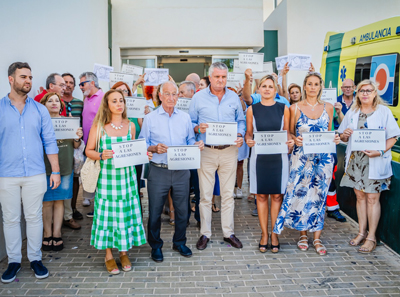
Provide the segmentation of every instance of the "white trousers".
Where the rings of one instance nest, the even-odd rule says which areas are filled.
[[[30,262],[37,260],[41,260],[42,256],[41,249],[42,244],[43,228],[42,213],[43,197],[47,189],[47,182],[45,173],[28,177],[0,177],[0,201],[3,217],[3,225],[6,247],[8,258],[8,263],[16,262],[21,264],[22,255],[21,250],[22,246],[21,225],[21,201],[23,207],[24,215],[26,222],[27,246],[27,255]]]

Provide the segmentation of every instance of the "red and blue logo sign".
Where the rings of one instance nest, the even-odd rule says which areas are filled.
[[[394,83],[397,54],[393,54],[389,55],[379,56],[372,57],[370,75],[370,79],[378,84],[378,93],[388,104],[393,105],[394,89]]]

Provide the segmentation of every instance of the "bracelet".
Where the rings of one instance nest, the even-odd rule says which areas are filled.
[[[80,139],[76,140],[76,139],[73,140],[76,142],[80,142],[82,140]]]
[[[55,175],[60,175],[60,172],[53,172],[50,174]]]
[[[200,127],[198,129],[198,133],[201,134]]]
[[[102,153],[100,153],[100,160],[102,160]]]
[[[381,149],[380,153],[381,158],[383,156],[385,152],[382,150]]]

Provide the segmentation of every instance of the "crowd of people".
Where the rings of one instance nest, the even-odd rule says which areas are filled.
[[[386,149],[381,151],[370,150],[353,151],[349,142],[347,146],[345,172],[340,185],[353,188],[357,198],[357,213],[359,221],[359,234],[348,243],[353,246],[360,246],[359,253],[370,253],[377,247],[375,234],[380,216],[379,193],[389,189],[391,174],[391,149],[400,134],[400,130],[392,114],[377,92],[377,86],[373,81],[363,80],[356,87],[351,79],[344,80],[342,88],[343,93],[334,106],[321,100],[324,83],[320,74],[314,71],[312,64],[302,86],[294,84],[287,85],[288,64],[281,72],[282,85],[278,84],[277,74],[270,74],[254,81],[251,69],[246,69],[243,87],[226,88],[228,68],[224,63],[216,62],[209,67],[209,76],[201,78],[193,72],[178,87],[172,77],[157,87],[146,90],[143,75],[131,86],[119,81],[104,94],[94,73],[86,71],[79,76],[79,87],[83,94],[83,101],[72,96],[76,83],[74,75],[53,73],[48,76],[45,88],[33,99],[28,96],[32,86],[32,71],[27,63],[17,62],[10,65],[8,75],[11,90],[0,102],[0,203],[2,208],[8,265],[0,280],[5,283],[12,282],[21,268],[21,251],[22,241],[20,225],[22,202],[27,231],[27,252],[31,268],[39,279],[48,277],[49,272],[43,264],[41,251],[61,251],[64,246],[61,231],[62,225],[74,229],[82,228],[77,221],[83,218],[76,205],[80,185],[79,174],[85,159],[99,161],[100,167],[96,190],[92,192],[83,190],[83,206],[94,206],[87,216],[93,218],[90,244],[100,250],[105,250],[105,267],[110,274],[119,274],[120,270],[111,250],[117,248],[122,271],[131,271],[132,265],[127,252],[133,247],[149,243],[154,262],[163,262],[161,230],[161,217],[164,210],[169,209],[170,223],[175,229],[172,248],[186,258],[192,256],[192,251],[186,244],[186,231],[192,211],[201,234],[195,246],[199,250],[205,250],[212,236],[212,212],[221,212],[221,227],[224,240],[235,248],[242,248],[243,244],[235,234],[234,221],[235,198],[242,198],[243,162],[248,159],[249,198],[255,197],[256,208],[252,215],[258,215],[261,232],[259,251],[264,254],[270,247],[272,254],[280,251],[279,235],[285,227],[299,231],[298,250],[306,252],[309,248],[308,231],[313,233],[312,247],[319,256],[325,256],[328,252],[321,239],[326,210],[329,216],[339,221],[346,221],[339,210],[335,190],[336,153],[304,153],[302,134],[308,132],[336,131],[334,143],[348,142],[355,129],[384,129],[386,137]],[[117,168],[114,163],[112,144],[141,138],[146,142],[149,164]],[[167,152],[169,146],[196,145],[201,152],[200,168],[189,170],[169,170]],[[283,132],[287,137],[287,153],[271,154],[256,154],[254,132]],[[207,145],[206,133],[210,122],[238,123],[235,144]],[[74,139],[56,139],[51,118],[76,117],[81,123]],[[125,97],[136,93],[141,84],[147,103],[144,118],[128,118]],[[144,186],[143,178],[147,180],[149,214],[146,237],[140,191]],[[191,99],[188,113],[175,107],[180,97]],[[221,195],[220,209],[215,202],[215,195]],[[272,227],[268,226],[270,214]],[[192,209],[191,192],[194,196]]]

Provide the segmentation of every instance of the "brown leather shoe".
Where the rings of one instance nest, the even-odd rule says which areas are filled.
[[[209,238],[208,238],[204,235],[202,235],[199,239],[196,245],[196,247],[198,250],[202,250],[206,249],[207,245],[208,241],[209,243]]]
[[[72,229],[77,230],[81,229],[81,227],[72,217],[71,219],[67,221],[68,220],[64,220],[64,223],[63,221],[64,226],[68,227]]]
[[[242,248],[243,246],[239,239],[233,234],[228,238],[224,238],[224,241],[230,243],[232,247],[238,248]]]

